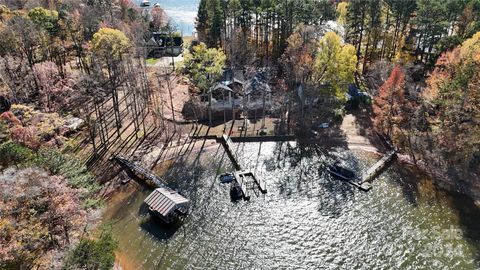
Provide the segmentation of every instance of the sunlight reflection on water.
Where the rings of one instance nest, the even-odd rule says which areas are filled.
[[[150,8],[156,3],[160,4],[160,7],[165,10],[167,14],[173,21],[175,25],[178,29],[177,30],[181,32],[186,36],[192,35],[195,30],[195,20],[197,15],[197,11],[199,3],[199,0],[150,0]],[[140,4],[143,0],[137,0],[137,3]]]
[[[249,202],[231,203],[229,197],[228,186],[219,184],[216,175],[232,168],[222,148],[202,154],[200,162],[185,161],[169,171],[166,176],[172,186],[182,191],[192,202],[190,213],[185,219],[170,226],[163,225],[156,219],[151,217],[141,205],[149,191],[137,191],[107,210],[106,219],[114,222],[114,232],[120,241],[120,253],[143,269],[209,269],[213,268],[224,269],[252,268],[261,269],[390,269],[407,268],[440,269],[446,268],[473,269],[478,262],[480,245],[478,222],[470,222],[479,214],[476,209],[468,215],[460,215],[452,197],[440,192],[435,192],[436,196],[420,194],[413,184],[421,180],[412,174],[402,172],[397,164],[393,166],[375,180],[372,191],[365,193],[330,177],[322,168],[337,158],[341,158],[346,166],[359,171],[372,163],[376,157],[364,153],[341,150],[326,152],[310,147],[288,146],[284,143],[251,143],[238,145],[240,158],[245,161],[245,167],[255,169],[258,178],[266,180],[268,193],[257,197],[253,195]],[[459,237],[449,237],[443,233],[446,229],[461,230]],[[437,228],[438,234],[431,228]]]

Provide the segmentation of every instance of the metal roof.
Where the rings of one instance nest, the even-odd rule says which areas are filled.
[[[261,74],[257,74],[251,79],[246,82],[245,89],[245,94],[248,95],[252,94],[256,92],[261,92],[270,93],[271,89],[269,85],[265,81],[265,80]]]
[[[232,92],[234,91],[229,87],[221,83],[217,83],[214,85],[209,90],[209,92],[217,90]]]
[[[165,217],[169,215],[172,212],[179,208],[183,207],[187,207],[189,203],[189,200],[179,194],[175,191],[171,189],[167,188],[156,188],[144,201],[149,207],[150,210],[155,212]]]
[[[231,80],[222,81],[222,84],[227,85],[227,86],[233,84],[233,83],[237,83],[243,85],[246,83],[242,80],[237,78],[233,78],[233,81]]]

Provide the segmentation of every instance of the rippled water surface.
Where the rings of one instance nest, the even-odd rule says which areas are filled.
[[[185,219],[172,225],[164,225],[157,219],[149,215],[141,201],[148,195],[149,190],[137,191],[119,198],[108,207],[104,223],[112,224],[114,233],[120,242],[119,261],[127,269],[412,269],[478,269],[480,265],[480,213],[469,202],[436,190],[429,181],[409,173],[395,164],[374,181],[373,188],[369,193],[362,192],[340,181],[333,179],[324,172],[324,166],[335,158],[341,158],[349,167],[359,171],[372,164],[377,157],[361,152],[351,152],[343,150],[329,151],[280,143],[251,143],[237,145],[241,159],[267,183],[268,194],[253,194],[250,202],[230,202],[228,185],[219,184],[216,175],[232,168],[222,147],[214,148],[200,155],[194,154],[167,172],[165,177],[188,198],[192,201],[190,213]]]
[[[187,36],[192,35],[194,31],[195,20],[197,13],[198,7],[200,0],[149,0],[151,4],[151,8],[156,3],[160,4],[161,8],[164,9],[167,14],[172,20],[178,31],[182,33]],[[139,5],[143,0],[136,0]]]

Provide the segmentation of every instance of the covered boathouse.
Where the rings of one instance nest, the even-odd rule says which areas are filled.
[[[167,223],[169,223],[173,220],[173,216],[175,212],[181,214],[186,214],[188,210],[189,204],[189,200],[170,188],[161,187],[154,190],[144,201],[149,208],[149,210],[161,219]]]

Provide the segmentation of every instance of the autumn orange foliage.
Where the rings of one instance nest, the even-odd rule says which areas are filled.
[[[375,128],[380,132],[385,134],[391,137],[394,126],[401,127],[406,118],[407,101],[404,94],[405,80],[405,74],[403,70],[400,66],[396,66],[392,71],[389,77],[379,90],[378,94],[374,99],[373,108],[375,116],[374,123]]]
[[[53,263],[52,250],[61,250],[68,245],[86,222],[86,213],[80,206],[79,191],[68,187],[62,177],[49,175],[46,171],[35,168],[30,168],[18,170],[12,168],[0,174],[0,185],[3,195],[0,205],[0,230],[0,257],[6,265],[17,266],[10,269],[53,269],[58,267],[47,267]]]
[[[0,115],[0,120],[2,120],[10,127],[12,127],[18,125],[22,125],[21,121],[10,111],[8,111],[1,114]]]
[[[35,151],[37,151],[41,144],[37,136],[37,132],[36,132],[35,128],[31,127],[15,126],[10,129],[10,135],[12,140],[17,143],[24,146],[29,148]]]
[[[436,106],[435,118],[439,125],[434,134],[438,142],[442,147],[444,151],[450,153],[449,157],[458,157],[454,162],[459,164],[469,160],[475,161],[468,166],[474,166],[479,152],[480,142],[480,31],[471,38],[467,40],[459,47],[450,52],[444,53],[437,61],[435,68],[427,82],[428,86],[423,94],[426,99]]]

